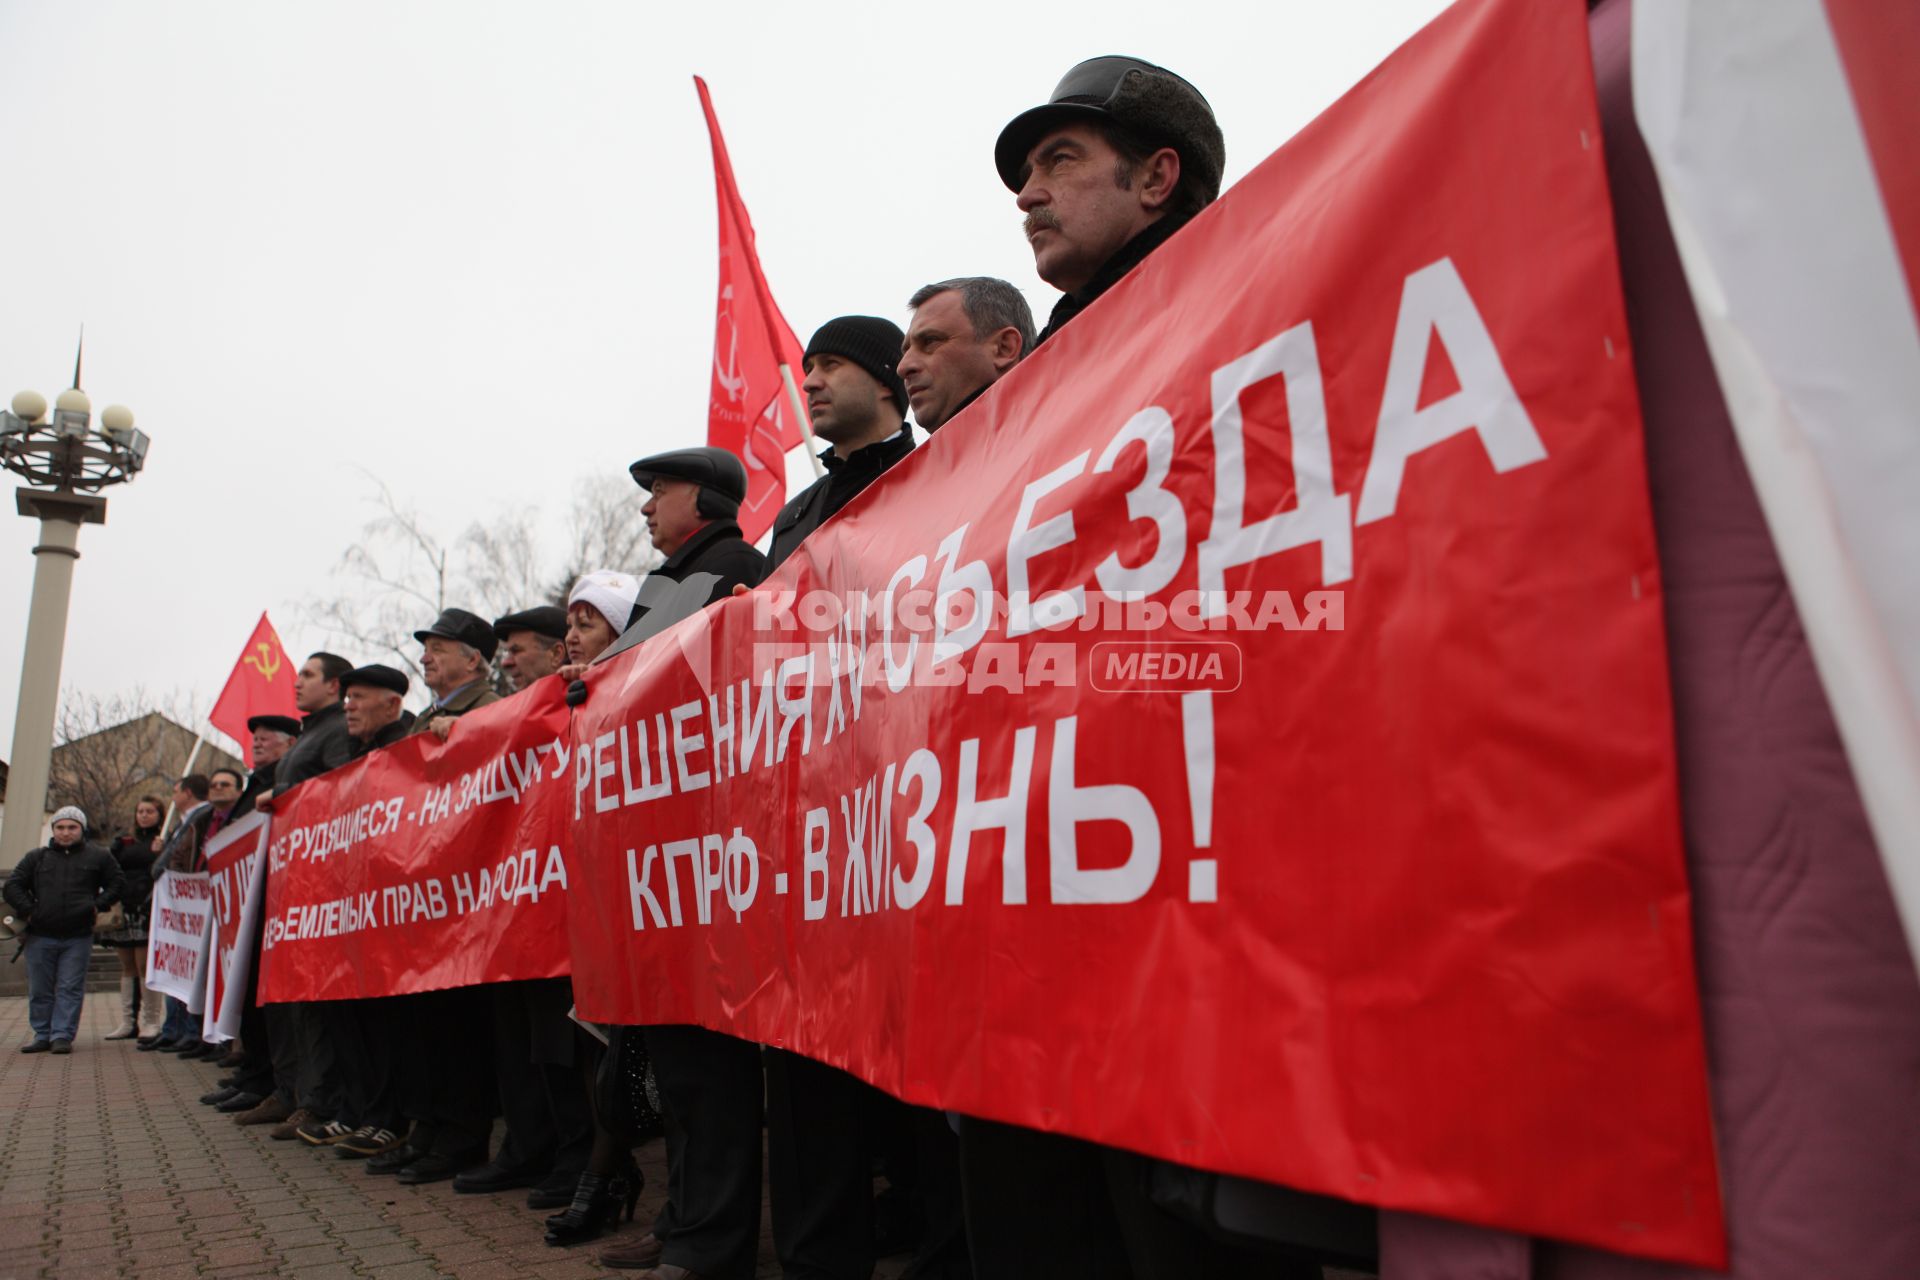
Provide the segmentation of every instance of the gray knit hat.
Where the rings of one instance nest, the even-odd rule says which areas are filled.
[[[50,819],[50,823],[57,823],[64,820],[71,820],[79,823],[84,830],[89,825],[87,817],[82,809],[74,805],[67,805],[55,812]]]

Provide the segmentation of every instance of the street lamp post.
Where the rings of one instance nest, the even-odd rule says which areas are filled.
[[[133,414],[123,406],[110,406],[101,413],[97,429],[91,423],[91,402],[81,387],[77,361],[73,387],[58,394],[49,421],[45,397],[28,390],[13,397],[11,411],[0,411],[0,463],[29,482],[15,494],[19,514],[41,521],[16,717],[4,823],[0,828],[0,868],[10,868],[38,842],[44,812],[66,625],[80,525],[105,522],[106,500],[98,491],[129,480],[143,468],[150,440],[133,426]]]

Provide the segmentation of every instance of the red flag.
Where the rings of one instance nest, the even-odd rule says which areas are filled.
[[[745,538],[755,541],[770,527],[785,497],[785,454],[802,442],[801,428],[783,384],[780,365],[799,370],[804,352],[769,291],[756,255],[752,225],[735,183],[732,169],[704,80],[694,77],[711,137],[719,207],[719,274],[717,316],[710,400],[708,445],[728,449],[742,459],[748,469],[748,492],[738,520]]]
[[[287,659],[280,639],[264,611],[208,717],[211,724],[240,743],[249,767],[253,765],[248,719],[256,715],[273,714],[299,718],[294,692],[295,667]]]

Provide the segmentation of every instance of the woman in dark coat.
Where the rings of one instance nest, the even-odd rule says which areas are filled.
[[[147,929],[153,883],[152,868],[159,846],[164,807],[157,797],[142,795],[135,810],[135,831],[116,839],[110,851],[120,866],[125,880],[122,901],[126,918],[120,928],[98,934],[97,941],[116,952],[121,966],[120,995],[123,1017],[120,1026],[103,1038],[111,1040],[132,1039],[137,1033],[147,954]],[[151,1018],[157,1030],[159,1018]]]

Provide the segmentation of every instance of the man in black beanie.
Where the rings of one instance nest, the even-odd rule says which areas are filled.
[[[820,455],[827,473],[785,505],[775,522],[768,558],[769,571],[783,561],[808,535],[914,447],[911,430],[904,422],[909,398],[897,368],[906,337],[898,326],[880,317],[852,315],[829,320],[815,332],[805,351],[803,392],[815,436],[832,446]]]

